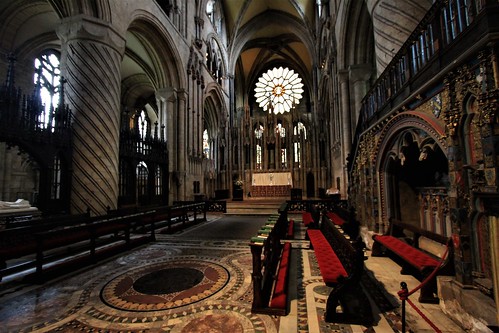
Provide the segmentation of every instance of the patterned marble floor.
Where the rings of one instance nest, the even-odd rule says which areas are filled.
[[[290,314],[284,317],[251,314],[252,289],[251,284],[251,268],[252,260],[247,239],[196,239],[190,235],[202,234],[205,227],[222,221],[221,216],[210,216],[209,221],[182,235],[159,235],[157,242],[142,247],[109,260],[48,282],[42,285],[30,285],[19,283],[12,283],[0,290],[0,332],[133,332],[210,333],[285,332],[316,333],[339,332],[399,332],[400,320],[397,301],[390,296],[369,270],[362,284],[368,293],[378,320],[373,327],[327,323],[323,319],[326,300],[330,290],[323,284],[313,251],[308,249],[308,242],[301,240],[293,241],[291,258],[293,262],[290,281]],[[298,229],[298,239],[302,239],[303,232]],[[407,327],[420,327],[414,321]]]

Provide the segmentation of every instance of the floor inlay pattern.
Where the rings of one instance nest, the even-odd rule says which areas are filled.
[[[324,318],[327,298],[331,289],[324,284],[314,253],[303,238],[293,239],[292,266],[296,268],[292,273],[290,281],[290,314],[284,317],[255,314],[251,313],[253,290],[251,279],[252,271],[252,256],[246,240],[219,240],[177,239],[170,235],[158,235],[158,241],[144,246],[39,286],[21,284],[12,291],[5,291],[0,298],[0,333],[9,332],[21,333],[26,332],[53,333],[57,332],[158,333],[162,332],[175,333],[230,333],[234,332],[255,333],[374,333],[401,332],[401,318],[396,300],[391,298],[383,285],[375,279],[374,273],[368,270],[362,277],[361,285],[378,308],[377,319],[384,324],[370,327],[337,323],[325,323]],[[176,272],[187,278],[179,280],[178,276],[169,280]],[[297,234],[304,235],[303,229],[298,224]]]
[[[208,298],[222,289],[227,284],[230,274],[223,266],[210,262],[198,260],[174,260],[166,262],[147,266],[132,270],[112,280],[103,287],[101,294],[102,300],[108,305],[117,309],[129,311],[154,311],[165,310],[183,306]]]

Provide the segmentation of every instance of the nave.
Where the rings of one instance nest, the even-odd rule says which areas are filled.
[[[410,290],[420,283],[414,277],[399,274],[400,267],[387,257],[371,257],[367,251],[366,272],[361,282],[371,303],[376,323],[371,327],[324,322],[325,301],[331,289],[323,284],[313,250],[309,249],[300,215],[289,214],[289,218],[294,219],[296,227],[291,256],[292,262],[289,283],[289,315],[280,317],[251,313],[252,292],[251,283],[252,260],[248,242],[267,219],[267,215],[234,215],[208,214],[206,222],[172,235],[157,235],[157,241],[117,256],[99,264],[47,282],[42,285],[30,285],[14,279],[3,281],[0,285],[0,332],[231,332],[321,332],[401,332],[401,308],[397,294],[401,281],[406,281]],[[417,292],[412,298],[415,304],[441,332],[464,332],[446,316],[438,304],[419,304]],[[431,332],[435,331],[408,305],[406,332]]]

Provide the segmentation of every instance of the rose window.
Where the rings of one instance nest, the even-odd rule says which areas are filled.
[[[287,68],[279,67],[268,71],[261,76],[256,84],[255,93],[256,101],[263,110],[275,113],[276,114],[288,112],[297,105],[302,97],[303,91],[304,93],[302,79],[294,71]]]

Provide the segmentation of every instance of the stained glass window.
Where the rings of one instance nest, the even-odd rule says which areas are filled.
[[[302,80],[298,75],[298,74],[288,68],[279,67],[268,71],[261,76],[256,84],[255,93],[256,101],[263,110],[275,113],[276,114],[288,112],[297,105],[302,97],[303,91],[304,93]]]

